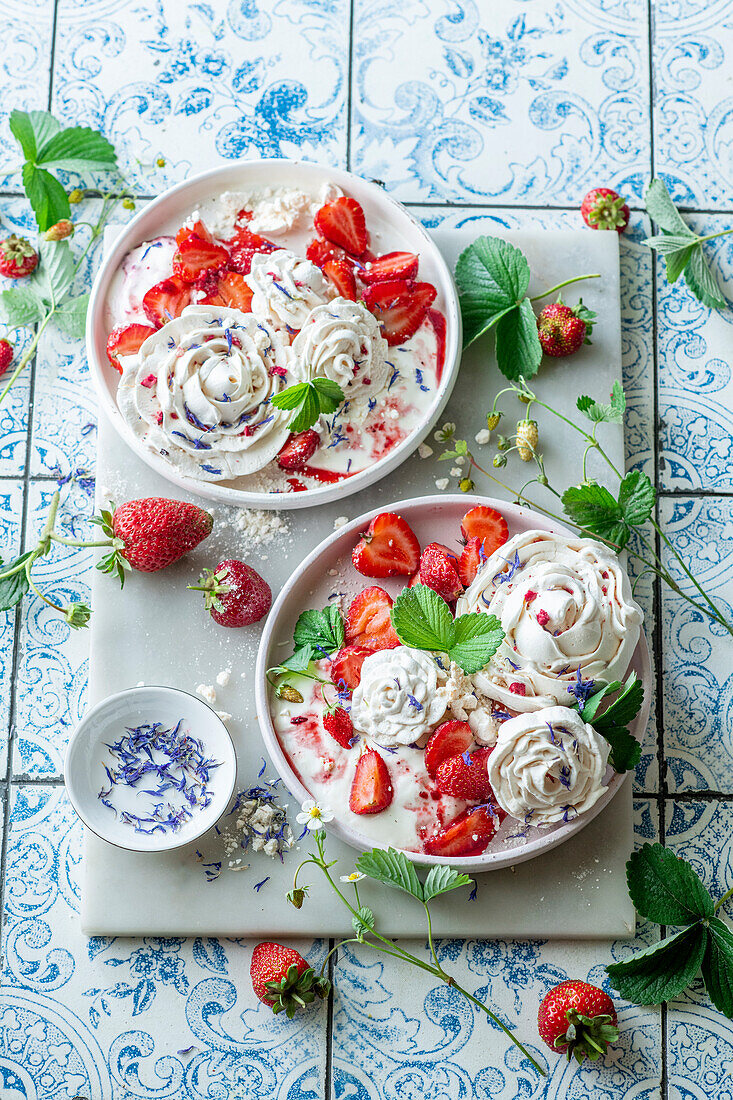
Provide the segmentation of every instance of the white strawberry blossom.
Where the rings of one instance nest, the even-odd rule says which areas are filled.
[[[316,831],[334,819],[334,814],[329,808],[318,803],[315,800],[309,799],[302,803],[301,811],[296,817],[296,822],[304,826],[308,831]]]

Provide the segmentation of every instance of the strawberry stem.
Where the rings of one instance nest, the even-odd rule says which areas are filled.
[[[542,293],[530,297],[530,301],[534,302],[548,296],[565,287],[574,283],[588,279],[593,279],[601,277],[599,273],[595,273],[572,277],[563,281],[550,288]]]

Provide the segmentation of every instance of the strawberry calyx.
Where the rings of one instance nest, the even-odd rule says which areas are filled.
[[[314,1001],[316,997],[325,999],[330,992],[331,984],[328,979],[316,975],[315,971],[310,967],[299,974],[297,965],[293,963],[288,968],[282,979],[266,981],[264,984],[273,1013],[277,1014],[284,1011],[288,1019],[292,1018],[297,1010]]]
[[[587,210],[587,218],[589,225],[602,230],[610,230],[627,227],[627,217],[624,208],[626,204],[623,197],[612,194],[597,195]]]
[[[208,612],[214,609],[220,612],[225,611],[220,597],[231,591],[231,586],[224,583],[228,575],[228,570],[224,568],[218,570],[206,569],[201,573],[198,585],[188,585],[187,589],[195,591],[202,591],[205,595],[205,607]]]
[[[604,1055],[608,1046],[618,1040],[620,1032],[611,1015],[605,1014],[589,1017],[571,1008],[564,1013],[568,1024],[565,1032],[554,1039],[554,1046],[560,1053],[565,1053],[569,1062],[574,1056],[579,1063],[585,1056],[593,1062]]]
[[[110,546],[110,552],[97,562],[96,567],[101,573],[116,574],[120,582],[120,586],[124,587],[126,571],[131,571],[131,567],[124,553],[125,546],[123,540],[115,535],[113,527],[113,512],[105,509],[97,515],[93,516],[91,522],[100,527],[110,541],[106,545]],[[104,543],[98,542],[93,545],[105,545]]]
[[[584,304],[581,297],[575,306],[567,306],[576,317],[586,325],[585,342],[590,345],[591,341],[589,338],[593,328],[597,313]],[[562,305],[566,305],[559,294],[556,304]]]

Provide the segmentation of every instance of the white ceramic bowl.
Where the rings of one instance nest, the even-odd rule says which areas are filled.
[[[201,698],[177,689],[160,686],[145,686],[128,689],[108,697],[90,709],[72,735],[65,758],[64,774],[67,791],[75,810],[86,826],[102,839],[120,848],[143,852],[162,852],[181,847],[197,839],[213,826],[225,811],[233,793],[236,777],[236,757],[232,739],[223,722]],[[209,788],[214,796],[206,808],[195,807],[190,818],[175,832],[145,834],[136,832],[132,825],[126,824],[98,799],[100,788],[107,785],[104,763],[111,763],[106,744],[117,740],[127,727],[134,728],[144,723],[162,722],[168,729],[181,719],[192,734],[203,742],[206,754],[221,764],[210,772]]]
[[[145,207],[123,230],[105,257],[93,284],[87,318],[86,341],[88,358],[100,402],[116,430],[135,453],[162,476],[182,488],[223,504],[274,509],[295,509],[325,503],[359,492],[397,468],[425,438],[449,399],[459,369],[462,338],[460,308],[451,273],[429,234],[403,207],[376,184],[345,171],[294,160],[270,159],[259,161],[236,161],[193,177],[167,191]],[[371,233],[383,233],[390,250],[407,250],[420,255],[420,276],[437,287],[436,306],[446,318],[445,362],[441,381],[420,427],[372,466],[347,480],[297,493],[261,493],[222,484],[199,481],[181,475],[133,434],[120,413],[115,399],[119,375],[110,365],[105,351],[109,333],[105,316],[107,295],[113,277],[125,255],[143,241],[164,234],[174,233],[200,202],[224,191],[286,186],[316,189],[331,181],[362,204]]]
[[[291,794],[300,802],[313,797],[294,770],[280,744],[271,718],[266,670],[275,665],[289,652],[283,643],[292,643],[294,624],[305,608],[324,607],[336,582],[348,601],[370,581],[355,570],[351,563],[351,551],[360,534],[375,514],[373,510],[348,523],[326,538],[302,563],[281,591],[268,617],[260,643],[256,671],[256,702],[258,719],[268,753]],[[490,498],[444,494],[410,499],[385,506],[383,510],[399,512],[410,524],[422,546],[433,540],[448,545],[455,543],[463,514],[475,504],[484,504],[500,511],[507,521],[510,537],[533,527],[570,535],[574,533],[529,509]],[[500,846],[498,837],[482,855],[460,858],[447,858],[412,852],[407,853],[414,863],[429,865],[446,863],[473,871],[500,869],[543,854],[576,834],[606,806],[627,777],[613,773],[605,792],[592,809],[571,821],[544,829],[530,829],[524,842]],[[643,632],[630,666],[643,681],[645,690],[644,704],[631,729],[640,741],[648,721],[653,686],[647,645]],[[331,805],[337,816],[327,827],[353,847],[363,851],[380,845],[338,816],[337,807]],[[405,577],[374,581],[394,596],[404,587]],[[327,574],[330,569],[338,570],[338,581]]]

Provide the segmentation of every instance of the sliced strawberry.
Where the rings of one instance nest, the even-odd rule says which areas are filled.
[[[110,364],[122,374],[122,368],[118,356],[127,356],[136,354],[140,347],[147,337],[154,334],[156,330],[148,326],[134,323],[116,328],[111,332],[107,342],[106,350]]]
[[[309,429],[299,433],[291,434],[277,455],[277,463],[282,469],[290,471],[298,471],[304,468],[321,443],[321,438],[315,430]]]
[[[474,580],[480,567],[486,559],[486,555],[481,539],[475,536],[468,539],[460,558],[458,570],[459,576],[464,586],[468,587]]]
[[[403,280],[394,279],[376,283],[368,286],[364,294],[364,300],[367,307],[377,318],[380,323],[384,337],[390,346],[397,345],[410,338],[420,326],[436,296],[436,289],[430,283],[408,283]]]
[[[411,575],[417,568],[420,555],[420,549],[418,541],[412,530],[403,518],[395,513],[385,512],[376,516],[352,552],[352,561],[356,569],[364,575],[372,577],[387,577],[397,575]]]
[[[407,587],[413,587],[418,584],[422,583],[420,580],[419,568],[418,571],[411,577]]]
[[[365,659],[373,652],[370,648],[358,645],[350,645],[341,649],[332,660],[329,671],[332,682],[338,687],[342,681],[351,692],[359,685],[361,674],[361,669]]]
[[[505,814],[500,810],[483,806],[466,809],[448,825],[426,839],[424,843],[425,852],[432,855],[447,857],[457,857],[477,855],[484,852]]]
[[[344,748],[350,748],[352,739],[354,735],[353,726],[349,715],[345,709],[339,707],[334,712],[325,714],[323,720],[324,727],[329,734]]]
[[[354,814],[371,814],[381,812],[391,804],[394,792],[388,768],[380,754],[373,748],[362,754],[357,763],[350,793],[349,808]]]
[[[345,627],[345,639],[347,643],[365,646],[374,650],[390,649],[401,644],[391,622],[390,613],[393,602],[389,595],[379,586],[371,586],[362,591],[352,602],[348,610]]]
[[[336,289],[341,297],[355,301],[357,296],[356,291],[356,283],[353,269],[349,263],[342,260],[330,259],[323,265],[323,272]]]
[[[317,236],[310,242],[306,250],[306,258],[322,269],[329,260],[339,260],[348,261],[347,253],[343,249],[336,245]]]
[[[242,275],[234,271],[227,271],[216,278],[216,285],[212,292],[205,298],[201,300],[199,304],[206,304],[234,308],[246,313],[251,311],[251,305],[253,293]]]
[[[189,283],[194,282],[207,272],[211,271],[216,272],[222,270],[229,261],[229,253],[224,247],[191,235],[180,243],[172,262],[173,275]]]
[[[431,736],[425,748],[424,759],[427,772],[434,779],[438,766],[446,759],[466,752],[472,745],[474,740],[473,732],[467,722],[456,720],[450,720],[441,724]]]
[[[244,227],[240,227],[233,238],[226,243],[230,250],[229,265],[241,275],[250,274],[253,256],[260,253],[270,253],[276,250],[278,246],[265,238],[251,232]]]
[[[320,208],[315,214],[314,223],[318,233],[329,241],[342,247],[353,256],[361,256],[367,248],[368,240],[364,212],[360,204],[352,197],[342,196]]]
[[[419,574],[421,583],[431,588],[447,602],[451,602],[458,598],[464,589],[457,571],[458,562],[455,556],[443,546],[437,543],[431,543],[423,551],[420,559]]]
[[[155,327],[159,327],[179,315],[186,306],[190,304],[190,288],[188,284],[176,276],[171,276],[149,289],[144,296],[142,301],[144,312],[150,321]]]
[[[447,758],[438,765],[435,778],[436,786],[441,793],[464,800],[485,802],[494,796],[489,780],[487,767],[488,759],[492,750],[488,748],[481,748],[471,752],[464,752]]]
[[[464,515],[461,525],[462,536],[467,540],[476,537],[482,540],[484,553],[487,557],[508,540],[508,527],[506,521],[499,511],[486,506],[478,505],[471,509]]]
[[[191,227],[184,226],[180,228],[176,234],[176,243],[180,246],[183,241],[194,237],[207,242],[212,242],[212,236],[201,221],[197,220]]]
[[[396,279],[410,281],[418,274],[419,257],[414,253],[396,251],[382,255],[360,270],[360,278],[367,284]]]

